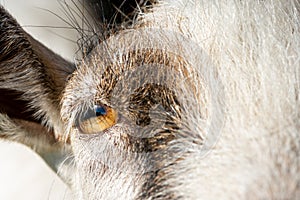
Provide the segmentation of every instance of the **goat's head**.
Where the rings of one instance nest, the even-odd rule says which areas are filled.
[[[299,109],[299,66],[299,56],[297,42],[299,43],[299,18],[289,14],[300,8],[298,4],[259,2],[251,4],[240,2],[231,5],[208,3],[187,2],[186,7],[178,3],[160,4],[140,19],[126,11],[133,21],[129,22],[120,17],[105,29],[103,24],[113,18],[110,12],[106,13],[101,9],[95,19],[99,20],[99,29],[84,42],[93,43],[85,47],[80,58],[73,65],[49,50],[25,32],[4,9],[0,7],[0,93],[0,137],[25,144],[35,150],[76,192],[78,197],[84,199],[154,199],[207,198],[212,199],[223,194],[226,198],[249,197],[253,191],[258,198],[266,198],[274,195],[279,198],[299,195]],[[283,28],[289,29],[285,38],[277,32]],[[251,25],[240,19],[246,12]],[[248,14],[252,8],[259,14]],[[271,9],[276,15],[264,12]],[[108,10],[114,8],[107,4]],[[261,21],[255,21],[259,15]],[[273,97],[279,91],[281,95]],[[122,28],[125,22],[127,29]],[[234,25],[230,20],[236,20]],[[271,49],[277,45],[277,50]],[[278,196],[284,190],[284,195]],[[287,148],[287,152],[280,149]]]

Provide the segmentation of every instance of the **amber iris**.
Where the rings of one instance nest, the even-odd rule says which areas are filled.
[[[85,119],[78,123],[81,131],[82,132],[86,134],[93,134],[100,133],[116,124],[117,120],[117,112],[112,108],[105,105],[94,105],[93,115],[89,116],[90,117],[85,117]]]

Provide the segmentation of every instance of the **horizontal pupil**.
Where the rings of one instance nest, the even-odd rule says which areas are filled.
[[[95,106],[95,110],[96,116],[102,116],[107,114],[107,110],[106,109],[104,106]]]

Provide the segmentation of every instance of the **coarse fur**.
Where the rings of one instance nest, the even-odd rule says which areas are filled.
[[[15,20],[0,6],[0,92],[0,138],[20,142],[34,149],[70,186],[78,199],[300,199],[300,40],[300,2],[296,0],[285,1],[261,0],[248,1],[230,0],[224,1],[198,0],[163,0],[159,1],[142,1],[136,6],[135,13],[120,9],[128,18],[115,18],[110,14],[92,12],[96,21],[93,25],[85,21],[89,30],[81,33],[84,39],[80,46],[82,52],[74,66],[46,48],[22,30]],[[118,122],[110,128],[95,134],[85,134],[78,125],[98,103],[107,105],[118,112]],[[111,1],[99,1],[103,4]],[[109,4],[108,8],[117,8]],[[121,9],[122,4],[116,4]]]

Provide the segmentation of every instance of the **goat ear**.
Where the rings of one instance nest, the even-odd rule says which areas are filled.
[[[71,152],[67,139],[62,140],[63,136],[63,128],[60,116],[60,99],[68,77],[74,70],[74,65],[68,62],[48,49],[24,31],[12,16],[8,14],[6,10],[0,6],[0,138],[21,143],[28,146],[39,154],[52,169],[56,172],[65,160]],[[67,178],[61,177],[65,180]]]

